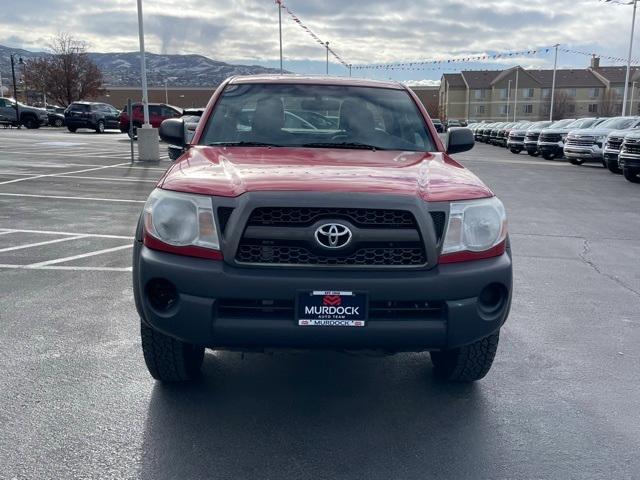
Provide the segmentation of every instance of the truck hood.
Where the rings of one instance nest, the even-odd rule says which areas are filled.
[[[639,130],[635,129],[624,129],[622,130],[614,130],[610,132],[608,136],[611,137],[616,137],[623,138],[627,136],[629,134],[633,132],[637,132]]]
[[[608,128],[599,128],[595,128],[581,129],[576,130],[572,130],[568,133],[571,135],[584,136],[595,136],[593,137],[605,136],[616,129]]]
[[[191,148],[165,174],[158,185],[162,189],[216,196],[235,197],[247,192],[260,191],[293,191],[358,192],[417,196],[426,201],[443,201],[462,200],[491,197],[493,193],[472,173],[443,153],[414,152],[311,148],[216,147],[196,146]]]

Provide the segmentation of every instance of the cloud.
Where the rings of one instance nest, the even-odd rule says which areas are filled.
[[[593,0],[574,0],[567,2],[552,0],[486,0],[482,2],[464,2],[460,0],[286,0],[286,4],[320,37],[331,42],[331,46],[347,61],[356,64],[382,63],[444,58],[499,51],[515,51],[560,43],[566,47],[625,57],[630,7],[606,4]],[[203,2],[199,0],[157,0],[144,2],[146,43],[148,50],[161,53],[198,53],[223,61],[270,64],[277,61],[279,49],[278,40],[277,7],[272,0],[236,0],[232,2]],[[46,48],[47,39],[62,30],[88,42],[92,51],[132,51],[138,49],[136,3],[129,0],[94,0],[90,3],[67,0],[20,0],[20,8],[5,9],[0,17],[0,42],[12,46],[40,50]],[[287,62],[312,65],[314,71],[320,70],[325,51],[283,11],[284,56]],[[512,59],[511,63],[520,62],[548,68],[552,59],[548,57]],[[589,59],[562,54],[560,64],[584,67]],[[395,71],[396,78],[415,77],[416,73],[404,74]],[[425,72],[425,76],[439,77],[441,72]]]

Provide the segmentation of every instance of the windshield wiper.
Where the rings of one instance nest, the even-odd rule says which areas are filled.
[[[302,147],[319,148],[335,148],[354,149],[379,150],[385,150],[387,149],[372,145],[363,143],[355,142],[349,142],[327,143],[306,143],[301,145]]]
[[[216,142],[208,144],[208,146],[245,146],[266,147],[281,147],[282,145],[271,143],[266,142],[246,141],[239,141],[237,142]]]

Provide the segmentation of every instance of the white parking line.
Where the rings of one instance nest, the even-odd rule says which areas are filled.
[[[69,241],[88,237],[84,235],[79,235],[77,236],[69,236],[62,238],[46,241],[27,244],[19,245],[17,246],[4,248],[0,249],[0,253],[12,251],[34,247]]]
[[[0,231],[0,235],[5,235],[7,234],[14,233],[14,231]]]
[[[57,265],[45,266],[38,266],[7,264],[0,264],[0,268],[11,269],[36,270],[55,270],[78,271],[93,271],[116,272],[131,272],[133,267],[98,267],[76,266],[61,266]]]
[[[134,245],[126,245],[122,246],[114,247],[72,256],[45,261],[27,265],[30,268],[39,267],[57,264],[98,255],[117,251],[132,248]]]
[[[50,177],[57,178],[69,178],[76,179],[93,180],[100,181],[117,182],[151,183],[158,184],[159,179],[154,180],[144,179],[131,178],[109,177],[101,177],[83,176],[63,174],[52,174],[46,176]],[[12,172],[1,172],[0,176],[32,176],[32,174]],[[36,175],[32,178],[38,178]]]
[[[132,236],[125,236],[105,234],[86,233],[74,232],[67,232],[53,231],[43,230],[21,229],[12,229],[0,228],[5,233],[33,233],[47,235],[57,235],[78,236],[89,237],[102,238],[115,239],[132,240],[135,238]]]
[[[127,165],[124,163],[112,165],[96,167],[74,171],[51,174],[42,174],[30,177],[21,178],[0,182],[0,185],[10,184],[25,181],[47,177],[59,176],[63,176],[69,174],[75,174],[82,173],[116,167],[118,166]]]
[[[119,199],[98,198],[90,197],[59,196],[53,195],[22,194],[16,193],[10,193],[0,192],[0,196],[20,197],[37,198],[48,198],[52,199],[73,200],[95,201],[106,202],[133,203],[140,203],[144,204],[146,200]]]

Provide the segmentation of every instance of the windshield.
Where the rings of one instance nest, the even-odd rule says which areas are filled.
[[[599,125],[599,127],[610,129],[624,129],[629,128],[637,122],[637,119],[633,117],[619,117],[617,118],[612,118],[606,121]]]
[[[333,148],[369,148],[406,151],[434,151],[435,147],[426,127],[425,122],[412,98],[403,90],[367,87],[290,84],[241,84],[227,86],[205,128],[200,144],[219,145]]]
[[[567,126],[575,122],[575,119],[565,119],[556,122],[549,126],[548,128],[559,128]]]
[[[583,119],[579,119],[566,126],[567,128],[571,128],[578,129],[591,127],[597,120],[598,119],[592,118],[587,118]]]

